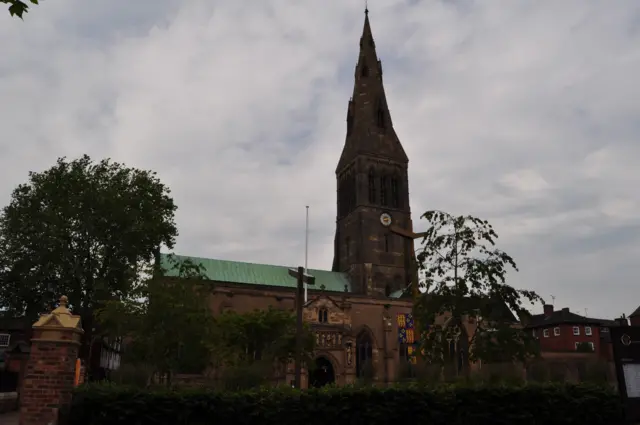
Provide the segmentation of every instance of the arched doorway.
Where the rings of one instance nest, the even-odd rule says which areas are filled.
[[[315,363],[315,367],[311,374],[310,378],[310,384],[312,387],[319,388],[324,386],[335,382],[335,373],[332,362],[325,357],[321,356],[316,358]]]

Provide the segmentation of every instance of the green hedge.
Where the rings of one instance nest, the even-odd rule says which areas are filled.
[[[611,425],[621,421],[621,404],[617,394],[605,388],[583,385],[556,385],[548,384],[516,387],[499,387],[445,386],[437,388],[402,387],[385,389],[367,388],[331,388],[301,392],[287,388],[235,393],[218,393],[201,390],[193,391],[158,391],[150,392],[108,385],[93,385],[81,387],[75,393],[69,417],[69,425],[111,425],[120,424],[143,425],[216,425],[220,424],[247,425],[352,425],[356,424],[377,425],[498,425],[502,424],[533,425]]]

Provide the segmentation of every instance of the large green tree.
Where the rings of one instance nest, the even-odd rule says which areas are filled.
[[[40,0],[28,0],[24,1],[20,0],[0,0],[0,3],[8,4],[9,5],[8,9],[11,16],[16,16],[22,19],[24,14],[28,12],[29,6],[28,2],[37,5]]]
[[[176,373],[201,373],[211,364],[210,345],[214,322],[209,303],[213,285],[207,278],[203,266],[187,260],[178,261],[171,255],[168,262],[175,278],[167,279],[161,277],[167,271],[155,269],[154,274],[137,285],[126,299],[108,301],[95,313],[103,333],[110,335],[118,335],[126,341],[123,362],[134,366],[147,368],[171,381],[171,376]]]
[[[91,341],[93,328],[92,320],[94,310],[107,300],[126,298],[151,264],[155,253],[162,245],[172,249],[177,233],[174,217],[175,207],[168,188],[161,183],[154,172],[132,168],[107,160],[94,162],[86,155],[72,161],[62,158],[51,168],[43,172],[30,172],[28,182],[20,185],[13,191],[9,205],[5,207],[0,215],[0,307],[7,308],[13,315],[26,315],[31,321],[41,312],[51,309],[51,303],[61,295],[67,295],[74,313],[81,315],[84,323],[86,341]]]
[[[418,251],[417,259],[424,276],[422,284],[424,292],[417,300],[414,312],[423,333],[422,343],[425,356],[432,362],[443,362],[456,356],[454,364],[458,364],[460,352],[452,354],[449,350],[456,345],[450,342],[458,338],[463,342],[457,347],[466,347],[465,361],[497,362],[523,360],[537,354],[537,346],[531,334],[516,323],[518,318],[525,321],[530,317],[527,306],[542,300],[534,291],[516,289],[505,282],[508,269],[518,270],[512,257],[494,246],[499,236],[488,222],[471,216],[456,216],[440,211],[428,211],[423,216],[430,225],[424,236],[422,246]],[[468,320],[475,324],[472,335],[467,335],[463,322]],[[442,319],[443,315],[449,318],[448,326],[443,328]]]
[[[231,311],[223,313],[215,318],[214,334],[211,343],[211,348],[216,367],[222,374],[222,378],[226,383],[227,387],[234,389],[244,388],[262,384],[269,380],[277,367],[281,370],[294,358],[296,335],[296,318],[292,312],[269,307],[265,310],[255,310],[251,312],[242,314]],[[315,344],[315,340],[309,326],[305,323],[303,327],[303,362],[312,366],[311,360]]]

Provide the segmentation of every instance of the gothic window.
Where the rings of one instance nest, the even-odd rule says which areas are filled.
[[[391,287],[388,283],[386,286],[385,284],[385,296],[388,297],[391,295]]]
[[[376,203],[376,199],[375,176],[373,169],[372,168],[369,172],[368,179],[369,201],[372,205]]]
[[[408,362],[409,361],[408,344],[404,343],[401,343],[399,347],[399,353],[401,362],[402,361]]]
[[[383,206],[387,206],[388,204],[388,192],[387,194],[388,186],[388,180],[386,176],[382,176],[380,180],[380,195],[381,205]]]
[[[345,189],[344,180],[342,176],[339,177],[338,188],[338,216],[342,218],[345,214]]]
[[[350,211],[354,209],[356,209],[355,208],[357,204],[357,200],[356,195],[357,197],[356,186],[356,177],[355,173],[352,173],[350,178],[351,184],[351,194],[350,192],[351,198],[351,206]]]
[[[389,235],[384,235],[384,248],[385,252],[389,252],[390,245],[389,240]]]
[[[350,237],[346,237],[345,243],[346,245],[346,257],[349,258],[350,256],[350,246],[351,242]]]
[[[350,174],[348,174],[346,182],[347,190],[345,196],[346,196],[347,212],[346,210],[347,215],[352,209],[353,205],[353,192],[352,179]]]
[[[352,113],[348,113],[347,120],[347,136],[350,136],[352,132],[353,126],[353,115]]]
[[[398,178],[395,177],[391,179],[391,199],[392,207],[397,208],[401,207],[400,206],[399,183]]]
[[[338,216],[343,217],[353,210],[356,204],[356,185],[355,174],[350,170],[341,175],[338,190]]]
[[[327,323],[328,321],[328,312],[326,308],[320,308],[318,312],[318,322],[323,323]]]
[[[357,377],[368,377],[367,375],[372,373],[372,357],[373,347],[372,340],[368,332],[364,331],[359,334],[356,340],[356,369]]]

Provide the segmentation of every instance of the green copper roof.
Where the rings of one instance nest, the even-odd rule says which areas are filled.
[[[188,259],[196,264],[200,264],[204,267],[207,278],[213,281],[241,284],[292,288],[296,288],[296,280],[288,274],[289,267],[222,260],[173,255],[173,259],[180,262]],[[342,273],[320,270],[309,269],[307,273],[315,277],[315,285],[310,288],[319,289],[323,286],[325,291],[340,292],[345,292],[345,284],[348,292],[352,289],[346,275]],[[160,263],[167,276],[177,276],[177,272],[172,267],[173,263],[169,263],[169,254],[160,254]]]

